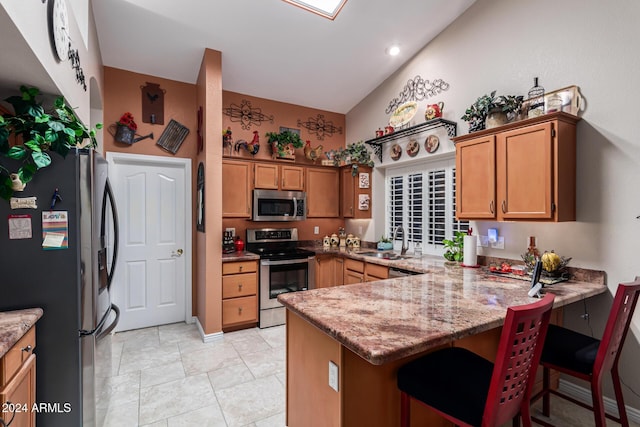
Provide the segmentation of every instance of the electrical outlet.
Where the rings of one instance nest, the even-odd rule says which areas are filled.
[[[235,236],[236,234],[236,229],[234,228],[226,228],[225,231],[231,231],[232,236]]]
[[[492,248],[497,249],[504,249],[504,238],[503,236],[499,236],[496,242],[490,242],[491,249]]]
[[[488,236],[479,236],[478,242],[478,246],[483,247],[488,247],[489,245],[489,240]]]
[[[338,390],[338,367],[334,362],[330,361],[329,362],[328,376],[329,386],[337,392]]]
[[[314,226],[314,234],[319,234],[319,226]]]

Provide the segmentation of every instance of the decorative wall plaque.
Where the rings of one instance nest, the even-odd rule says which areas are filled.
[[[189,133],[189,129],[172,118],[169,123],[158,140],[157,145],[174,154],[177,152],[186,137]]]
[[[204,217],[205,211],[204,186],[205,181],[204,172],[204,166],[201,161],[198,166],[197,175],[197,216],[196,220],[197,227],[197,231],[204,232],[205,230],[205,221]]]
[[[166,91],[160,88],[159,84],[146,82],[146,86],[141,86],[142,112],[142,120],[144,123],[159,124],[164,124],[164,95]]]
[[[324,114],[318,114],[316,118],[309,117],[305,123],[298,118],[297,124],[298,126],[306,128],[310,134],[315,134],[318,140],[324,140],[325,135],[329,137],[333,136],[334,133],[342,134],[342,127],[337,127],[333,125],[332,121],[325,120]]]
[[[228,107],[223,109],[223,114],[229,116],[232,122],[240,122],[242,129],[249,130],[252,125],[260,126],[263,121],[268,121],[273,124],[274,120],[274,115],[267,115],[262,112],[261,108],[253,108],[251,105],[251,101],[243,99],[240,105],[234,104],[233,103]]]
[[[450,85],[442,79],[436,79],[432,81],[425,80],[419,75],[414,78],[409,80],[397,97],[391,100],[385,111],[388,114],[394,111],[402,104],[408,101],[418,101],[427,99],[449,89]]]

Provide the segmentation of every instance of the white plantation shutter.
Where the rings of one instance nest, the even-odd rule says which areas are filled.
[[[403,224],[404,194],[404,176],[394,176],[389,178],[388,193],[388,217],[387,221],[388,225],[388,231],[386,237],[391,238],[396,227]]]
[[[390,168],[386,170],[387,196],[387,206],[386,231],[387,237],[391,238],[396,227],[400,225],[404,228],[407,234],[407,241],[411,250],[416,242],[423,243],[423,253],[442,254],[442,240],[452,237],[455,231],[466,231],[469,225],[467,221],[455,221],[455,163],[452,159],[400,168]],[[403,236],[398,235],[399,242]]]
[[[407,218],[406,226],[404,227],[408,235],[407,236],[408,242],[422,242],[423,237],[422,236],[424,214],[423,195],[423,173],[417,173],[407,175],[408,186],[407,191],[408,195]]]
[[[447,198],[446,183],[446,173],[444,169],[428,171],[428,189],[427,193],[428,201],[427,244],[441,244],[445,238],[447,217],[446,202]]]

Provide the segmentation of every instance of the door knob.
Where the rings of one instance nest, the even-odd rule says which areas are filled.
[[[173,250],[171,256],[174,257],[180,257],[183,253],[184,252],[183,249],[178,249],[174,252]]]

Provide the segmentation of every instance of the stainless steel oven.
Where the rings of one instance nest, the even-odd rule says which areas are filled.
[[[298,237],[296,228],[286,229],[247,229],[247,250],[260,255],[259,290],[259,327],[262,328],[285,324],[285,309],[277,300],[277,296],[283,293],[302,291],[315,288],[315,253],[296,247]]]

